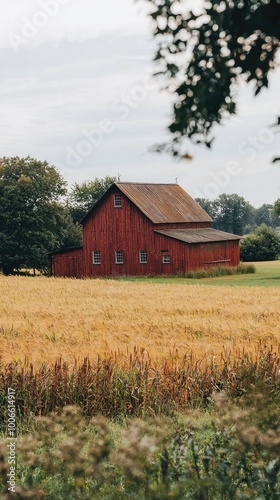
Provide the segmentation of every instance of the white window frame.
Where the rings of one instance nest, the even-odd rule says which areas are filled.
[[[119,194],[115,194],[114,197],[114,208],[121,208],[122,206],[122,196]]]
[[[169,254],[165,254],[167,255],[163,255],[163,259],[162,260],[163,264],[170,264],[171,262],[171,255]]]
[[[124,262],[124,254],[122,250],[119,250],[115,251],[115,263],[118,264],[123,264]]]
[[[100,265],[101,263],[101,251],[97,251],[97,250],[92,252],[92,263],[95,265]]]
[[[146,264],[148,262],[147,255],[147,250],[139,250],[139,263],[142,264]]]

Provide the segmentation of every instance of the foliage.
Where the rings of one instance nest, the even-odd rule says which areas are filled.
[[[195,198],[195,200],[206,212],[212,218],[215,224],[216,213],[216,209],[215,206],[214,201],[211,200],[206,198],[201,198],[197,197],[199,198]],[[219,200],[215,200],[216,202]],[[212,226],[213,228],[213,223]]]
[[[114,182],[116,182],[116,178],[114,177],[107,176],[102,179],[96,178],[92,181],[86,181],[80,184],[76,183],[73,186],[70,194],[68,199],[68,203],[70,210],[71,215],[74,222],[79,222],[83,217],[90,209],[101,197]]]
[[[275,228],[280,226],[280,218],[276,211],[275,210],[273,205],[269,204],[263,204],[262,206],[257,209],[256,208],[255,221],[256,226],[259,226],[263,224],[267,225],[267,226]]]
[[[277,411],[277,398],[274,394],[268,397],[258,395],[246,397],[241,404],[230,402],[224,393],[218,391],[210,397],[213,409],[205,419],[197,410],[167,418],[129,421],[120,431],[103,418],[86,421],[82,416],[79,407],[65,407],[61,413],[37,418],[28,433],[19,437],[17,441],[17,492],[13,497],[19,499],[30,498],[35,500],[42,498],[68,500],[80,498],[102,500],[125,500],[131,498],[142,500],[180,500],[184,498],[192,500],[230,500],[234,498],[264,498],[274,500],[279,497],[280,479],[280,464],[279,415]],[[6,490],[8,467],[4,440],[0,452],[0,486],[3,500],[11,499]]]
[[[275,228],[280,226],[280,218],[276,211],[277,203],[275,201],[275,205],[269,204],[263,204],[260,208],[255,208],[247,201],[242,197],[237,194],[231,194],[229,195],[224,193],[214,200],[210,200],[205,198],[196,198],[196,200],[200,205],[213,219],[212,227],[217,229],[242,235],[256,230],[258,226],[263,224]]]
[[[82,245],[82,228],[80,224],[73,222],[69,209],[64,206],[57,206],[57,216],[58,214],[57,223],[57,230],[58,240],[57,244],[52,247],[51,250],[54,251],[72,248]]]
[[[227,266],[217,266],[207,269],[200,269],[188,272],[186,275],[186,278],[197,279],[208,278],[222,276],[236,275],[245,274],[252,274],[256,272],[256,269],[254,265],[250,264],[251,265],[240,265],[236,267]]]
[[[214,226],[218,229],[222,229],[226,231],[231,232],[235,234],[243,234],[244,228],[246,223],[250,222],[253,218],[254,212],[254,207],[242,197],[235,194],[230,195],[222,194],[214,204],[216,214],[215,218],[215,222]]]
[[[260,261],[277,260],[280,253],[280,235],[276,230],[265,225],[261,225],[256,231],[255,233],[248,236],[241,241],[240,254],[241,252],[241,260],[246,261]]]
[[[255,209],[251,204],[242,197],[236,194],[230,194],[230,195],[223,193],[216,199],[212,201],[198,197],[196,200],[202,207],[213,219],[212,227],[219,230],[242,235],[247,224],[254,222],[255,214]]]
[[[124,356],[119,353],[94,360],[85,359],[83,363],[74,367],[61,360],[52,365],[43,364],[35,370],[32,364],[22,367],[16,362],[0,366],[0,412],[2,427],[6,423],[7,393],[8,387],[13,387],[17,395],[17,412],[18,422],[25,422],[32,415],[46,415],[52,411],[58,412],[65,405],[79,405],[85,416],[102,415],[112,419],[121,420],[130,416],[141,417],[148,415],[171,415],[176,411],[181,411],[191,407],[205,407],[213,390],[223,390],[231,397],[241,396],[252,387],[262,387],[266,391],[279,390],[279,375],[280,361],[275,348],[268,347],[265,342],[260,342],[255,353],[247,349],[240,350],[237,356],[226,350],[219,356],[214,356],[208,361],[200,359],[191,352],[181,357],[176,354],[160,362],[154,364],[145,350],[134,350],[134,354]]]
[[[177,0],[147,0],[152,7],[151,17],[154,23],[154,35],[159,43],[155,59],[158,64],[158,74],[163,78],[167,86],[175,95],[173,120],[169,128],[173,138],[169,148],[175,155],[183,153],[180,147],[186,137],[197,143],[203,143],[210,148],[212,140],[210,134],[214,125],[223,123],[225,119],[236,112],[236,89],[241,82],[254,82],[256,96],[263,87],[268,87],[268,79],[271,72],[276,66],[279,42],[280,5],[278,0],[242,0],[238,2],[231,0],[204,2],[199,14],[195,14],[187,8],[185,3]],[[164,145],[158,149],[168,148]]]
[[[66,194],[65,182],[57,170],[46,162],[42,162],[29,157],[25,158],[2,158],[0,165],[0,266],[6,275],[22,267],[42,269],[46,264],[46,258],[45,253],[52,248],[58,249],[71,242],[74,246],[80,238],[80,234],[60,202],[61,197]]]

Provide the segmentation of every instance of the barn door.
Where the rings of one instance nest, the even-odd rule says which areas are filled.
[[[79,257],[72,257],[72,269],[71,276],[75,278],[80,278],[82,274],[81,272],[82,266],[81,268],[82,263],[82,259]]]

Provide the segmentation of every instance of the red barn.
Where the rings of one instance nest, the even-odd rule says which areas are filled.
[[[102,197],[85,216],[81,222],[83,226],[83,246],[65,251],[50,253],[49,257],[51,274],[55,276],[74,277],[87,277],[133,275],[170,275],[183,274],[193,269],[206,268],[219,265],[236,267],[239,263],[239,236],[210,228],[211,218],[178,184],[158,184],[124,183],[119,182],[112,185]]]

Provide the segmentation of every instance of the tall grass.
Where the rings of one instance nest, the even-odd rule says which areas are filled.
[[[133,354],[116,353],[103,359],[99,357],[95,360],[85,359],[83,363],[73,367],[59,359],[54,365],[44,364],[35,370],[32,365],[23,368],[16,363],[0,366],[0,422],[6,422],[5,411],[7,404],[7,388],[12,387],[16,392],[16,403],[19,422],[27,419],[31,415],[46,415],[52,411],[58,411],[66,405],[79,405],[86,416],[101,415],[115,419],[121,419],[128,416],[137,416],[165,414],[169,415],[177,411],[192,407],[206,406],[213,391],[225,391],[230,397],[238,397],[255,387],[270,391],[280,387],[280,360],[275,346],[268,347],[265,343],[260,342],[256,352],[242,350],[237,357],[226,351],[218,358],[212,359],[210,363],[206,363],[191,353],[178,359],[175,355],[157,365],[153,364],[148,354],[144,349],[134,350]]]

